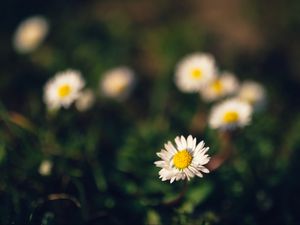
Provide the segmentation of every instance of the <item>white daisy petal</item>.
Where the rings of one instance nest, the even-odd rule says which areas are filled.
[[[65,71],[57,73],[54,77],[47,82],[44,88],[44,100],[49,110],[57,109],[61,107],[67,108],[75,101],[80,97],[81,93],[81,89],[84,87],[85,83],[79,71],[69,69]]]
[[[215,61],[212,55],[204,53],[195,53],[190,55],[189,55],[182,59],[178,64],[176,70],[175,78],[175,82],[177,86],[181,91],[190,93],[193,92],[198,92],[202,88],[209,84],[216,76],[216,68]]]
[[[173,183],[176,178],[177,177],[173,177],[170,179],[170,183]]]
[[[187,139],[187,148],[189,149],[193,149],[193,138],[190,134]]]
[[[205,147],[207,148],[202,148],[202,150],[200,150],[199,154],[203,154],[204,155],[209,149],[209,147]],[[203,144],[203,146],[204,146],[204,145]]]
[[[155,164],[157,167],[165,167],[166,166],[166,162],[164,161],[156,161]]]
[[[181,137],[181,141],[183,149],[186,149],[187,147],[187,143],[186,139],[182,136]]]
[[[188,180],[196,176],[203,177],[202,173],[209,173],[208,169],[203,165],[207,164],[210,159],[206,153],[209,148],[204,146],[204,142],[202,141],[196,145],[196,138],[193,138],[191,135],[186,138],[182,136],[175,137],[176,149],[173,145],[169,140],[165,145],[165,149],[162,149],[157,155],[162,159],[153,163],[162,169],[159,172],[159,178],[163,181],[169,180],[171,184],[175,181],[187,179]]]
[[[250,122],[252,113],[252,109],[251,105],[244,101],[234,98],[232,99],[224,100],[224,101],[220,103],[213,107],[211,113],[210,112],[209,123],[210,127],[216,129],[216,128],[224,130],[233,129],[237,128],[238,127],[244,127]]]
[[[235,75],[231,73],[227,72],[222,72],[219,77],[215,79],[208,85],[204,88],[200,90],[200,93],[204,101],[210,102],[213,101],[218,100],[218,99],[233,95],[234,94],[238,91],[239,85],[238,81]]]
[[[263,86],[256,82],[252,81],[244,81],[242,84],[238,94],[238,98],[239,98],[242,100],[247,102],[252,105],[255,111],[259,111],[263,109],[265,107],[266,103],[266,92]]]
[[[77,99],[75,103],[75,105],[78,111],[83,112],[91,108],[95,101],[95,96],[94,92],[90,89],[85,89],[87,90],[82,91]]]
[[[209,170],[206,168],[202,166],[200,167],[198,167],[198,169],[205,173],[209,173]]]
[[[204,176],[200,173],[202,172],[199,172],[195,174],[197,175],[197,176],[201,178]]]
[[[192,149],[195,149],[196,148],[196,144],[197,140],[195,137],[193,140]]]
[[[201,156],[203,157],[199,156],[194,160],[198,162],[198,165],[204,165],[208,163],[210,159],[210,157],[207,157],[207,155],[202,156],[204,155]]]
[[[47,35],[48,34],[49,26],[48,22],[44,17],[40,16],[33,16],[23,21],[18,27],[14,35],[13,43],[15,50],[19,53],[29,53],[35,50],[43,41]]]
[[[180,150],[184,149],[184,148],[181,143],[180,138],[178,136],[175,138],[175,142],[177,146],[177,149]]]
[[[172,153],[173,154],[175,154],[177,152],[175,148],[174,147],[171,142],[169,142],[164,145],[166,150]]]
[[[202,150],[204,146],[204,141],[202,141],[196,146],[195,151],[194,155],[195,154],[199,154],[197,153]]]
[[[99,84],[101,93],[105,96],[109,98],[115,99],[119,101],[123,101],[124,100],[128,97],[132,90],[135,83],[135,77],[134,72],[130,69],[126,67],[120,67],[109,70],[102,77]]]
[[[168,143],[169,149],[171,153],[175,154],[177,151],[176,149],[170,141]]]
[[[40,165],[39,170],[38,170],[41,175],[43,176],[47,176],[51,174],[53,165],[52,161],[48,160],[44,160]]]

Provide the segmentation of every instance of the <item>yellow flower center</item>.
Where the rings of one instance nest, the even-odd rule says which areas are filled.
[[[114,87],[115,92],[118,93],[122,93],[125,89],[126,86],[125,83],[119,82],[120,83],[116,83]]]
[[[191,73],[192,78],[197,79],[201,79],[203,75],[202,71],[198,68],[196,68],[192,70]]]
[[[188,167],[191,163],[192,159],[192,156],[189,151],[185,150],[183,150],[181,151],[176,153],[173,158],[173,162],[175,167],[179,169],[184,169]]]
[[[238,113],[234,111],[228,111],[230,112],[226,112],[224,115],[223,119],[225,123],[234,123],[238,121],[239,117]]]
[[[65,97],[69,95],[71,91],[71,87],[69,85],[65,84],[66,85],[63,85],[58,88],[58,93],[59,97],[63,98],[64,97]]]
[[[212,84],[212,88],[216,93],[220,93],[222,91],[223,87],[221,82],[219,81],[221,80],[217,80]]]

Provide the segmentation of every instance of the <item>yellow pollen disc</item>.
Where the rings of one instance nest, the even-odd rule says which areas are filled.
[[[218,80],[216,81],[212,84],[212,88],[216,93],[220,93],[221,92],[223,88],[222,83]]]
[[[191,163],[192,159],[192,155],[187,150],[183,150],[181,151],[176,153],[173,158],[173,162],[175,167],[179,169],[184,169],[188,167]]]
[[[67,96],[69,95],[71,91],[71,87],[68,85],[63,85],[58,88],[58,93],[59,97],[63,97],[62,98]]]
[[[239,117],[238,113],[233,111],[228,111],[230,112],[226,112],[224,115],[223,119],[225,123],[234,123],[238,121]]]
[[[115,92],[118,93],[122,93],[125,89],[126,85],[124,83],[120,82],[121,83],[116,83],[114,87]]]
[[[196,68],[192,70],[191,73],[192,78],[197,79],[201,79],[203,75],[201,70],[197,68]]]

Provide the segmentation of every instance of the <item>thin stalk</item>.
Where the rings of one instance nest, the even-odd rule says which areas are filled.
[[[188,181],[186,180],[184,180],[184,184],[183,185],[180,193],[179,193],[177,197],[169,201],[163,202],[163,205],[168,206],[174,206],[178,204],[183,198],[188,188]]]
[[[211,157],[210,161],[209,162],[206,166],[210,171],[213,171],[217,169],[226,161],[230,158],[233,152],[232,139],[233,133],[228,131],[224,131],[226,132],[221,132],[219,133],[219,137],[221,144],[222,148],[220,152],[217,154]]]

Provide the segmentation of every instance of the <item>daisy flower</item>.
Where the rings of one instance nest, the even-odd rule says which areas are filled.
[[[201,91],[199,90],[207,85],[216,78],[216,68],[215,61],[212,55],[204,53],[195,53],[190,55],[189,55],[182,59],[178,64],[176,69],[175,78],[175,82],[177,86],[181,91],[189,93],[196,92]]]
[[[85,83],[82,77],[80,72],[75,70],[68,70],[61,72],[57,73],[54,77],[47,82],[44,88],[44,101],[50,110],[57,109],[61,107],[68,108],[78,97],[79,99],[81,89],[84,87]]]
[[[265,106],[266,100],[266,95],[264,87],[258,83],[253,81],[245,81],[241,86],[240,91],[239,89],[238,97],[243,100],[246,101],[253,106],[256,111],[261,109]]]
[[[134,79],[134,74],[132,70],[126,67],[120,67],[113,69],[106,72],[100,82],[100,87],[101,91],[105,96],[110,98],[114,98],[118,100],[124,100],[130,93],[134,84],[135,78]]]
[[[210,147],[204,147],[204,142],[196,143],[196,139],[189,135],[188,138],[176,136],[175,140],[176,146],[173,145],[170,141],[163,146],[166,147],[156,154],[162,160],[154,162],[156,166],[162,168],[159,172],[159,176],[162,181],[170,180],[170,184],[175,181],[187,179],[189,180],[195,176],[203,177],[202,173],[209,173],[209,171],[204,165],[209,162],[210,158],[206,153]]]
[[[75,103],[75,107],[76,107],[78,111],[83,112],[91,108],[95,101],[95,97],[94,93],[91,89],[87,89],[83,91],[82,91],[78,98],[77,99]]]
[[[50,175],[52,170],[53,164],[50,160],[45,160],[43,161],[42,161],[40,165],[38,170],[39,172],[42,176],[46,176]]]
[[[22,53],[28,53],[36,49],[42,42],[45,38],[48,32],[49,28],[49,26],[47,20],[43,17],[39,16],[35,16],[29,18],[22,22],[21,23],[16,30],[13,41],[14,48],[15,48],[17,52]]]
[[[251,119],[252,111],[252,107],[246,102],[235,98],[233,99],[229,99],[222,102],[213,107],[210,116],[209,121],[209,125],[213,128],[218,128],[227,130],[228,129],[233,129],[239,127],[243,127],[249,123]]]
[[[235,76],[232,74],[228,72],[223,72],[219,78],[217,78],[204,88],[200,90],[200,93],[203,99],[208,102],[212,101],[234,94],[238,89],[239,85],[237,80]]]

